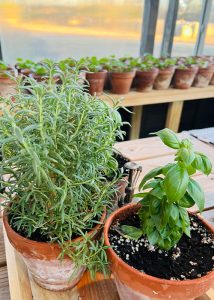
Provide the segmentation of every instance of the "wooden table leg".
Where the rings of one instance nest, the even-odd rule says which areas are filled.
[[[138,139],[140,135],[141,123],[143,108],[143,106],[134,106],[133,109],[133,113],[131,117],[131,127],[132,125],[130,132],[130,140],[137,139]]]
[[[166,127],[176,132],[178,132],[179,128],[180,122],[183,106],[184,101],[179,101],[170,103],[169,104],[166,121],[165,126]]]

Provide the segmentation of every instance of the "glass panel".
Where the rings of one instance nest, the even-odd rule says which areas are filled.
[[[159,8],[158,15],[156,31],[155,38],[154,55],[154,56],[159,57],[160,57],[161,45],[162,40],[164,32],[164,29],[166,17],[169,1],[170,0],[160,0],[159,4]]]
[[[210,15],[208,27],[207,28],[205,41],[203,54],[206,55],[214,55],[214,0],[212,3],[212,7]]]
[[[143,3],[145,1],[139,0],[62,0],[58,1],[54,0],[1,0],[0,7],[0,26],[1,30],[0,34],[4,59],[9,62],[14,62],[17,57],[20,57],[38,60],[46,57],[54,59],[60,59],[68,56],[79,57],[89,55],[103,56],[112,54],[121,55],[127,54],[135,56],[139,54],[140,34],[141,30]]]
[[[202,4],[203,4],[202,0],[179,0],[179,6],[178,15],[177,19],[173,45],[172,56],[189,56],[193,55],[194,49],[196,42],[198,33],[200,16],[202,8]]]

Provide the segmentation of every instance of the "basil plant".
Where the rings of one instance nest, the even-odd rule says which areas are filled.
[[[196,204],[201,212],[203,210],[205,199],[203,191],[198,183],[190,177],[198,171],[208,175],[210,174],[212,167],[210,160],[202,153],[194,151],[192,142],[186,138],[181,140],[178,137],[174,132],[166,128],[155,133],[159,136],[163,143],[169,147],[177,150],[175,154],[174,162],[160,167],[155,168],[145,175],[141,182],[139,188],[140,192],[134,196],[143,198],[139,201],[142,205],[138,213],[140,220],[141,228],[136,228],[132,226],[122,226],[123,232],[132,238],[137,239],[144,235],[148,238],[149,242],[153,245],[157,245],[161,249],[168,250],[177,244],[184,233],[190,237],[190,218],[187,209]]]

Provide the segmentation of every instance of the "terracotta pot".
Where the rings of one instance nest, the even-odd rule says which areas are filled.
[[[175,71],[175,67],[170,67],[163,69],[159,69],[159,72],[155,80],[154,85],[154,89],[159,90],[164,90],[168,89],[171,83],[172,79],[173,76]]]
[[[89,92],[91,95],[95,95],[100,96],[103,92],[105,81],[107,73],[107,71],[105,70],[101,70],[103,71],[97,72],[92,73],[86,72],[86,79],[89,83]]]
[[[111,269],[114,276],[118,291],[121,300],[129,299],[130,300],[156,299],[167,300],[189,300],[200,296],[207,292],[213,285],[214,279],[214,271],[209,272],[208,274],[200,278],[182,281],[175,281],[157,278],[146,274],[139,271],[125,263],[122,259],[119,258],[112,248],[107,248],[107,254],[111,265]],[[138,211],[140,205],[135,203],[133,204],[129,204],[119,209],[110,215],[105,224],[104,230],[105,246],[111,246],[108,236],[111,224],[117,220],[122,220]],[[205,221],[204,219],[200,218],[204,224],[210,231],[214,233],[214,228]]]
[[[111,92],[117,94],[127,94],[130,90],[131,85],[134,77],[135,75],[135,71],[131,71],[133,72],[111,72],[110,74],[111,88]]]
[[[212,85],[214,85],[214,73],[209,84]]]
[[[193,84],[194,87],[202,87],[200,88],[206,87],[208,86],[211,80],[214,73],[214,65],[211,65],[206,68],[199,68],[198,72],[195,77]]]
[[[86,268],[83,266],[79,267],[75,273],[74,278],[70,279],[70,277],[74,274],[75,266],[71,259],[66,256],[64,258],[62,261],[58,259],[59,254],[61,253],[61,249],[57,243],[38,242],[23,237],[14,231],[9,225],[7,215],[4,210],[3,221],[4,225],[9,240],[12,245],[21,255],[29,270],[32,275],[33,279],[42,287],[49,290],[57,291],[69,289],[75,286],[81,278]],[[97,224],[88,234],[89,235],[95,234],[92,239],[98,238],[102,224],[104,221],[107,212],[104,212],[100,220],[101,224]],[[79,238],[73,239],[72,242],[82,241],[80,236]]]
[[[140,92],[149,92],[152,90],[154,82],[157,76],[159,71],[157,68],[153,68],[153,69],[146,71],[139,71],[141,70],[136,71],[136,75],[135,80],[136,90]]]
[[[177,68],[174,75],[173,82],[174,87],[178,89],[186,89],[190,88],[194,80],[196,74],[198,70],[198,68],[197,66],[193,66],[186,69],[181,69]]]
[[[16,93],[16,82],[10,78],[8,77],[6,77],[2,74],[0,74],[0,96],[5,97],[7,97],[8,96]]]
[[[48,80],[48,76],[43,75],[45,76],[43,76],[32,73],[28,74],[28,76],[32,78],[33,78],[38,82],[47,82]],[[52,77],[54,78],[54,83],[58,83],[58,82],[60,79],[60,77],[56,76]]]
[[[19,73],[25,76],[29,76],[32,71],[31,69],[22,69],[18,71],[20,72]]]

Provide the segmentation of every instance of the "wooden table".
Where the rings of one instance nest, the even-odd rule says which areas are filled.
[[[102,96],[101,98],[110,104],[113,104],[111,99],[123,99],[122,104],[126,107],[133,107],[133,111],[131,123],[130,139],[135,139],[139,138],[140,132],[143,109],[144,105],[165,103],[169,103],[165,126],[177,132],[179,128],[180,120],[182,112],[184,101],[195,100],[201,100],[209,98],[214,98],[214,86],[211,85],[205,88],[199,88],[193,87],[189,89],[185,90],[174,89],[162,90],[152,90],[151,92],[145,93],[132,91],[125,95],[107,94]]]
[[[115,285],[112,279],[106,279],[100,274],[97,275],[97,280],[92,282],[87,272],[76,287],[72,290],[64,292],[52,292],[45,290],[40,287],[31,279],[23,262],[20,256],[12,247],[5,236],[5,243],[7,263],[7,267],[9,278],[11,300],[28,300],[32,299],[37,300],[90,300],[119,300]],[[157,137],[119,143],[115,147],[132,160],[137,162],[142,165],[143,171],[141,177],[150,169],[163,164],[173,160],[174,150],[164,146]],[[207,177],[198,172],[194,177],[203,187],[205,191],[206,201],[206,206],[210,206],[214,198],[214,173]],[[2,252],[0,243],[0,300],[8,300],[10,299],[9,295],[4,253]],[[206,153],[210,158],[214,164],[214,147],[211,146],[199,141],[192,137],[196,150]],[[207,294],[197,299],[198,300],[214,300],[214,289],[210,289]],[[214,214],[210,212],[203,215],[211,222],[214,222]],[[183,138],[189,135],[186,133],[182,133]],[[0,242],[2,238],[0,234]],[[1,267],[1,262],[4,265]]]

